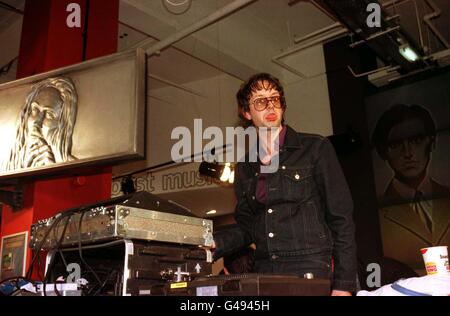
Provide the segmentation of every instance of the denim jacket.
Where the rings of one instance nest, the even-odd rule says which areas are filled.
[[[233,252],[252,243],[256,244],[255,260],[268,258],[297,257],[322,253],[331,253],[334,261],[333,289],[354,291],[356,286],[356,247],[354,235],[354,225],[352,216],[353,204],[350,192],[333,147],[327,138],[316,135],[298,133],[288,126],[284,144],[280,150],[278,172],[267,174],[267,200],[264,206],[256,200],[255,193],[260,168],[258,162],[239,162],[236,167],[235,190],[237,201],[235,212],[237,227],[232,231],[216,233],[214,237],[216,245],[215,259]]]

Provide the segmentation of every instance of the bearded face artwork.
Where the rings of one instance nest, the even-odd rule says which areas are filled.
[[[6,170],[10,171],[18,169],[40,167],[56,163],[60,163],[77,160],[71,153],[72,149],[72,137],[77,115],[77,105],[78,99],[75,86],[70,78],[51,78],[34,85],[27,98],[21,113],[16,134],[16,141],[10,155]]]

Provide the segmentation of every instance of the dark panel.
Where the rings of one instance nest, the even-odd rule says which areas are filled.
[[[325,45],[324,49],[327,71],[330,101],[334,134],[345,134],[351,132],[359,136],[358,145],[346,150],[346,147],[336,148],[337,153],[354,199],[355,210],[354,215],[356,227],[356,238],[358,249],[358,258],[366,262],[372,258],[382,255],[382,251],[373,172],[372,168],[370,147],[364,103],[364,97],[372,87],[365,78],[354,78],[346,67],[349,65],[358,72],[376,69],[375,58],[369,49],[363,47],[356,49],[349,48],[349,40],[345,38],[332,42]]]

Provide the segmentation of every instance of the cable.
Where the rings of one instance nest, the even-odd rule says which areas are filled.
[[[105,280],[101,286],[93,295],[93,296],[97,296],[104,288],[111,277],[112,275],[113,277],[114,273],[119,273],[115,270],[112,270],[110,274],[108,274]]]
[[[24,12],[9,4],[4,2],[5,1],[0,1],[0,8],[2,8],[9,11],[22,15],[24,14]]]
[[[64,281],[61,281],[55,280],[54,286],[54,290],[57,296],[64,296],[62,295],[61,294],[57,288],[57,285],[60,284],[64,284]]]
[[[119,290],[119,286],[121,275],[122,274],[118,272],[116,277],[116,281],[114,285],[114,296],[118,296]]]
[[[78,245],[79,255],[80,259],[82,262],[90,271],[94,276],[99,284],[101,284],[101,281],[97,274],[87,263],[83,257],[82,250],[81,237],[82,229],[81,231],[82,225],[82,221],[84,216],[86,212],[83,212],[80,217],[78,231]]]
[[[56,218],[48,230],[47,230],[38,246],[33,249],[37,252],[35,253],[33,257],[31,264],[26,275],[27,279],[31,279],[31,274],[33,270],[33,267],[36,261],[37,257],[40,257],[40,254],[43,246],[52,230],[57,226],[62,219],[68,216],[72,216],[75,212],[75,209],[71,209],[63,213],[58,214]],[[40,260],[38,263],[40,264]]]
[[[40,263],[41,255],[42,248],[47,239],[49,235],[57,226],[63,218],[68,217],[70,218],[75,213],[76,209],[70,209],[66,211],[58,214],[56,218],[44,235],[42,239],[39,244],[35,247],[34,248],[35,253],[32,260],[29,268],[26,274],[26,279],[27,279],[31,280],[32,274],[36,260],[38,260],[38,277],[40,277],[41,281],[44,282],[45,276],[43,277],[40,275],[41,269]],[[44,296],[45,294],[45,285],[44,287]],[[33,284],[35,284],[34,281]]]
[[[70,214],[67,218],[67,219],[60,237],[56,246],[56,250],[54,255],[52,257],[47,267],[47,270],[44,276],[43,285],[44,296],[48,296],[46,294],[46,284],[48,281],[49,276],[50,272],[53,268],[54,262],[56,258],[56,251],[60,251],[61,245],[64,238],[68,225],[73,214]],[[58,290],[57,289],[57,281],[55,281],[55,292],[57,296],[61,296]],[[56,231],[55,229],[55,233],[56,235]]]
[[[0,76],[5,75],[7,75],[11,69],[14,63],[18,58],[17,56],[16,58],[15,58],[9,62],[4,66],[0,68]]]
[[[118,203],[121,203],[129,199],[129,196],[122,196],[116,198],[105,200],[79,207],[67,209],[62,211],[56,215],[54,220],[43,236],[42,240],[33,248],[34,254],[29,268],[26,274],[25,279],[21,276],[19,277],[30,281],[35,286],[35,282],[31,280],[31,278],[37,259],[38,261],[38,269],[39,267],[38,275],[43,282],[46,276],[40,276],[40,261],[42,248],[51,232],[56,228],[63,218],[69,217],[68,221],[75,213],[81,213],[79,227],[78,245],[78,249],[80,254],[80,258],[82,261],[94,275],[101,286],[101,282],[98,276],[87,263],[84,259],[82,254],[81,243],[81,228],[82,220],[84,216],[85,212],[93,208],[101,206],[106,206]],[[61,248],[62,238],[64,234],[59,237],[61,237],[57,248]],[[65,263],[63,264],[68,265],[65,261],[63,254],[62,258]],[[61,249],[58,249],[61,255]]]
[[[39,254],[37,261],[37,265],[38,269],[37,274],[38,279],[42,281],[44,277],[41,272],[43,270],[41,266],[41,255]],[[31,276],[30,277],[31,279]]]
[[[40,257],[41,251],[42,248],[47,239],[47,238],[50,233],[63,218],[72,214],[73,213],[69,212],[68,213],[59,215],[54,221],[48,230],[47,230],[38,246],[33,249],[37,252],[34,255],[29,268],[27,272],[26,277],[27,279],[31,279],[31,275],[33,270],[34,265],[38,257]],[[40,260],[39,263],[40,265]]]
[[[137,174],[145,172],[175,164],[177,164],[177,162],[176,162],[172,160],[172,161],[167,162],[157,165],[138,170],[123,175],[117,176],[112,179],[113,181],[119,179],[129,177],[134,175]],[[197,156],[201,154],[203,155],[203,151],[202,153],[193,154],[189,157],[186,157],[180,160],[184,161],[187,160],[192,160]],[[223,145],[221,149],[225,151],[232,145],[229,144],[225,144],[227,145]],[[216,150],[215,148],[212,149]]]
[[[64,256],[62,251],[60,250],[62,249],[58,249],[58,253],[60,254],[61,259],[63,262],[63,264],[66,269],[67,272],[68,263],[67,265],[67,263]]]
[[[87,263],[84,259],[82,254],[81,243],[81,232],[82,220],[86,212],[91,209],[97,207],[102,206],[106,206],[114,204],[121,203],[129,199],[130,195],[127,195],[105,200],[79,207],[67,209],[60,212],[55,219],[51,225],[45,233],[42,239],[37,246],[33,247],[35,252],[29,268],[26,274],[25,279],[31,279],[32,274],[36,260],[39,259],[38,264],[40,268],[40,260],[41,252],[42,248],[46,241],[49,235],[61,221],[64,218],[73,216],[76,213],[81,213],[79,225],[78,246],[80,257],[82,261],[94,275],[100,285],[101,282],[97,275]],[[131,174],[137,173],[144,172],[141,170]],[[223,145],[224,149],[230,145]],[[45,276],[40,278],[42,282]],[[149,170],[152,168],[148,168],[144,170]],[[58,244],[58,248],[60,248],[60,243]],[[60,242],[63,240],[60,237]],[[40,273],[40,269],[39,270],[38,273]]]
[[[38,258],[38,266],[39,270],[38,273],[40,273],[40,260],[41,250],[48,237],[51,232],[59,223],[62,219],[68,216],[71,217],[77,212],[82,212],[81,220],[85,212],[89,210],[89,208],[94,208],[98,206],[108,205],[113,203],[122,202],[129,198],[127,196],[123,196],[117,198],[106,200],[76,208],[67,209],[58,214],[57,217],[48,230],[47,230],[38,246],[34,248],[35,253],[32,260],[31,264],[27,272],[26,277],[29,279],[31,279],[33,268],[36,261]],[[41,277],[41,281],[43,281],[43,277],[39,276]]]
[[[55,252],[58,251],[60,252],[61,251],[60,247],[61,249],[62,242],[65,236],[66,231],[71,218],[73,214],[69,215],[71,216],[68,216],[61,235],[59,239],[55,249],[56,249]],[[48,279],[51,268],[52,269],[56,256],[55,254],[51,259],[47,267],[47,270],[44,278],[45,283]]]

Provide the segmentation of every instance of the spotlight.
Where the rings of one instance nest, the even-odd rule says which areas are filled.
[[[228,163],[224,166],[220,179],[222,182],[226,182],[230,179],[231,173],[231,171],[230,164]]]
[[[234,181],[234,171],[230,163],[226,163],[225,165],[221,165],[217,163],[214,163],[202,162],[200,166],[199,171],[201,175],[207,176],[212,178],[221,180],[222,182],[226,182],[233,183]]]
[[[202,162],[200,165],[199,171],[202,175],[217,179],[220,179],[221,176],[223,171],[223,166],[221,166],[215,163]]]

